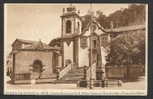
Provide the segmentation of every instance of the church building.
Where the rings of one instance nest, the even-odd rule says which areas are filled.
[[[103,71],[106,63],[106,57],[108,54],[110,50],[109,48],[110,38],[110,34],[105,31],[103,27],[96,21],[94,15],[90,15],[92,16],[92,18],[88,24],[83,30],[82,27],[82,19],[80,15],[79,16],[80,12],[72,5],[65,9],[63,9],[63,13],[61,16],[61,21],[62,25],[61,36],[60,38],[57,38],[51,41],[49,45],[52,46],[58,46],[62,48],[62,66],[65,67],[69,65],[69,64],[73,64],[73,67],[71,68],[81,68],[85,66],[89,67],[95,63],[97,67],[95,73],[97,72],[97,77],[93,77],[96,79],[102,79],[99,77],[102,77],[102,72],[104,72],[106,71]],[[93,14],[92,10],[91,12],[90,10],[90,14]]]

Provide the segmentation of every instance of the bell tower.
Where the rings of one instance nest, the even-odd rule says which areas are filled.
[[[75,36],[81,34],[82,23],[81,18],[79,15],[80,13],[80,11],[76,9],[76,7],[71,4],[67,8],[63,8],[63,12],[61,16],[61,38],[64,38],[62,39],[63,59],[62,57],[63,61],[63,66],[67,66],[68,61],[71,61],[71,63],[78,65],[78,58],[79,44],[78,46],[79,42],[79,39],[77,38],[75,38]]]
[[[81,20],[80,15],[79,17],[80,11],[75,9],[77,8],[71,4],[69,7],[65,8],[63,8],[63,14],[61,16],[62,29],[61,27],[62,30],[61,31],[62,35],[60,36],[64,37],[73,35],[78,34],[82,33],[81,32],[81,26],[82,28]]]

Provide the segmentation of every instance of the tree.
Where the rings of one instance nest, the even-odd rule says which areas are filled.
[[[138,63],[144,64],[145,62],[145,31],[138,31],[136,32],[132,32],[128,34],[122,34],[117,37],[113,39],[111,46],[111,52],[110,57],[111,57],[110,61],[111,59],[111,64],[117,64],[121,65],[130,64],[140,64]]]
[[[100,23],[100,25],[105,28],[110,28],[110,24],[107,18],[103,13],[102,11],[98,10],[97,12],[96,10],[97,18],[96,20]]]
[[[91,15],[89,14],[87,14],[83,16],[82,19],[82,30],[85,28],[90,21],[91,19]]]

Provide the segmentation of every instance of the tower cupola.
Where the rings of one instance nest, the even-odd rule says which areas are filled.
[[[82,25],[81,19],[79,15],[80,14],[80,10],[77,10],[75,6],[71,4],[71,5],[66,8],[63,8],[63,14],[61,15],[62,23],[62,37],[66,36],[70,36],[76,34],[74,35],[79,34],[81,33],[81,29]]]
[[[71,12],[69,13],[73,12],[76,12],[76,7],[71,5],[67,8],[67,12]]]

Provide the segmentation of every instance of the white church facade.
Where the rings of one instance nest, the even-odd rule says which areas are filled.
[[[56,46],[56,43],[59,42],[63,52],[62,53],[62,65],[60,65],[64,67],[66,66],[70,63],[72,63],[75,68],[75,66],[79,68],[86,66],[89,67],[95,63],[96,63],[97,69],[97,71],[104,72],[106,71],[102,71],[102,68],[104,68],[106,63],[106,57],[108,54],[110,50],[109,48],[110,38],[110,34],[105,31],[101,25],[94,19],[94,15],[93,17],[88,24],[83,30],[82,27],[82,20],[80,16],[79,15],[79,11],[76,10],[75,6],[70,6],[65,10],[64,8],[63,13],[61,16],[62,25],[61,37],[55,39],[50,42],[50,45],[52,45]]]

